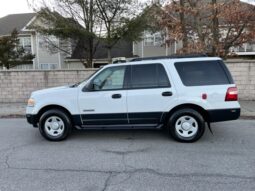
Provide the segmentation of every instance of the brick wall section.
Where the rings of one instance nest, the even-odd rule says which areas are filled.
[[[65,85],[69,84],[73,84],[77,82],[85,79],[92,74],[96,70],[92,69],[88,69],[86,70],[68,70],[46,71],[0,71],[0,103],[26,102],[30,95],[32,91],[47,88]],[[227,65],[231,72],[238,87],[239,91],[239,95],[241,100],[255,100],[255,61],[246,61],[238,62],[227,62]]]

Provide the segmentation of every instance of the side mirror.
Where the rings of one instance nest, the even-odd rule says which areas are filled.
[[[95,79],[95,80],[89,83],[84,87],[83,91],[86,91],[84,92],[89,91],[93,91],[100,90],[101,84],[102,84],[101,80],[97,79]]]
[[[94,91],[95,90],[101,89],[100,88],[101,84],[102,84],[101,80],[97,79],[95,79],[92,83]]]

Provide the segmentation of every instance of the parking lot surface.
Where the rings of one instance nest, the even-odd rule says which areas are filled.
[[[0,191],[24,191],[57,190],[109,191],[140,191],[199,190],[203,191],[210,190],[255,190],[255,120],[241,120],[232,122],[212,124],[214,135],[210,134],[208,130],[200,141],[192,144],[182,144],[176,142],[160,131],[74,131],[67,141],[55,143],[46,141],[40,136],[39,131],[26,123],[25,119],[0,119]]]

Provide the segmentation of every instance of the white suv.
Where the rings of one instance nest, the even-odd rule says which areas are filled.
[[[73,127],[80,129],[156,129],[165,128],[170,135],[176,140],[182,142],[195,142],[204,134],[206,122],[210,128],[210,123],[238,119],[240,115],[240,106],[238,102],[238,92],[228,69],[220,58],[198,57],[189,57],[187,58],[166,58],[156,59],[150,58],[132,62],[117,64],[111,64],[104,67],[94,74],[87,80],[74,85],[48,89],[33,92],[28,102],[27,111],[27,121],[35,127],[39,126],[42,136],[51,141],[60,141],[66,138],[70,133]]]

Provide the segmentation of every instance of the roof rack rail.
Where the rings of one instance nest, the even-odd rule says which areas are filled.
[[[130,62],[142,61],[151,60],[167,59],[173,59],[188,58],[206,57],[209,57],[205,54],[187,54],[185,55],[177,55],[165,56],[149,57],[139,58],[141,57],[135,58],[130,60]]]

